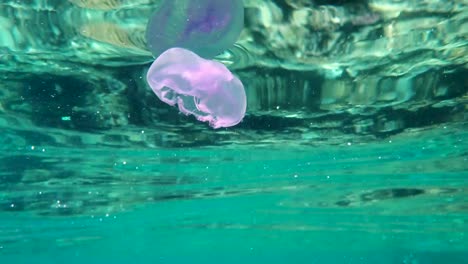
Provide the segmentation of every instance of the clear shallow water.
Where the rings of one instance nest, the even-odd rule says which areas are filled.
[[[245,27],[236,45],[216,58],[230,68],[244,83],[247,95],[247,115],[239,125],[228,129],[213,130],[159,101],[148,86],[144,77],[153,58],[146,45],[145,34],[147,20],[162,1],[132,0],[46,0],[27,1],[5,0],[0,4],[0,220],[0,263],[403,263],[465,263],[468,258],[467,131],[467,1],[402,1],[390,0],[348,1],[300,1],[278,0],[245,1]]]
[[[365,143],[346,142],[340,145],[302,146],[282,144],[187,148],[168,148],[59,147],[26,145],[2,149],[0,211],[0,262],[5,263],[30,263],[33,255],[36,263],[177,263],[181,262],[206,263],[270,262],[277,263],[463,263],[467,256],[467,184],[466,125],[460,124],[407,132],[388,138]],[[11,169],[21,170],[22,179],[15,182]]]

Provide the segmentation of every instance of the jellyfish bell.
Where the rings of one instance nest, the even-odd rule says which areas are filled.
[[[193,115],[200,121],[208,122],[211,127],[216,128],[233,126],[239,123],[244,117],[246,110],[246,95],[242,82],[228,70],[226,66],[216,61],[207,60],[202,58],[193,52],[182,48],[171,48],[161,54],[152,64],[147,74],[147,79],[148,83],[156,95],[164,102],[172,106],[177,105],[181,112],[188,115]]]
[[[163,0],[157,10],[153,13],[148,22],[146,33],[147,46],[154,56],[157,57],[163,52],[172,47],[181,47],[192,51],[204,58],[212,58],[232,46],[238,38],[243,27],[244,19],[244,13],[243,0]]]

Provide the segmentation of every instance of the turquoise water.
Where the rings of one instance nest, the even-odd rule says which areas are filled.
[[[213,59],[224,64],[245,86],[247,112],[241,122],[232,127],[216,129],[160,101],[147,84],[146,75],[154,58],[146,42],[147,21],[164,0],[2,0],[0,6],[0,264],[53,263],[210,263],[425,264],[468,264],[468,128],[467,124],[468,74],[467,1],[422,0],[315,1],[267,0],[244,1],[244,27],[235,45]]]
[[[22,184],[4,181],[1,186],[0,263],[112,263],[236,263],[243,262],[254,263],[465,263],[467,255],[467,184],[466,125],[453,126],[438,126],[365,143],[344,143],[340,145],[302,146],[280,144],[215,147],[167,148],[62,147],[19,145],[14,148],[2,148],[2,161],[15,156],[8,164],[2,163],[2,178],[8,177],[7,166],[23,170]],[[31,178],[41,174],[39,170],[51,170],[44,179]]]

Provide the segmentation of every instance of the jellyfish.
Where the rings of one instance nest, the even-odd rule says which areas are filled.
[[[202,58],[193,52],[189,50],[181,48],[171,48],[161,54],[151,65],[147,74],[147,80],[154,93],[164,102],[172,106],[177,105],[180,111],[187,115],[193,115],[200,121],[208,122],[210,126],[214,128],[229,127],[238,124],[244,117],[246,110],[246,95],[242,82],[228,70],[226,66],[216,61],[208,60]]]
[[[212,58],[232,46],[238,38],[243,27],[244,17],[243,0],[163,0],[157,10],[153,13],[148,22],[146,33],[147,46],[154,56],[157,57],[163,52],[170,48],[177,47],[188,49],[205,58]]]

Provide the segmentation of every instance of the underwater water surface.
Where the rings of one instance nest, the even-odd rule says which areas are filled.
[[[468,261],[468,140],[467,112],[468,92],[468,44],[466,26],[468,7],[465,1],[417,1],[404,3],[394,0],[342,1],[292,1],[286,0],[226,1],[231,5],[221,5],[216,1],[199,1],[205,4],[213,4],[224,12],[215,17],[212,9],[186,1],[117,0],[21,1],[5,0],[0,7],[0,263],[303,263],[462,264]],[[147,21],[156,21],[150,28],[159,33],[158,25],[167,22],[176,26],[165,28],[152,45],[175,43],[165,35],[188,33],[176,41],[195,36],[182,16],[189,14],[209,36],[210,45],[228,21],[234,21],[232,33],[226,35],[226,50],[214,58],[208,53],[211,65],[223,66],[221,74],[214,77],[212,69],[195,75],[182,61],[190,53],[178,52],[176,69],[168,75],[194,79],[198,89],[225,85],[235,79],[239,94],[208,92],[214,99],[208,105],[230,119],[216,128],[159,100],[146,81],[154,56],[147,44]],[[198,99],[178,97],[190,111],[206,117]],[[230,15],[229,6],[246,18],[237,43],[231,43],[238,34],[242,19]],[[230,107],[222,103],[230,96],[235,99]],[[187,46],[201,48],[196,40]],[[186,88],[181,80],[175,88]]]

